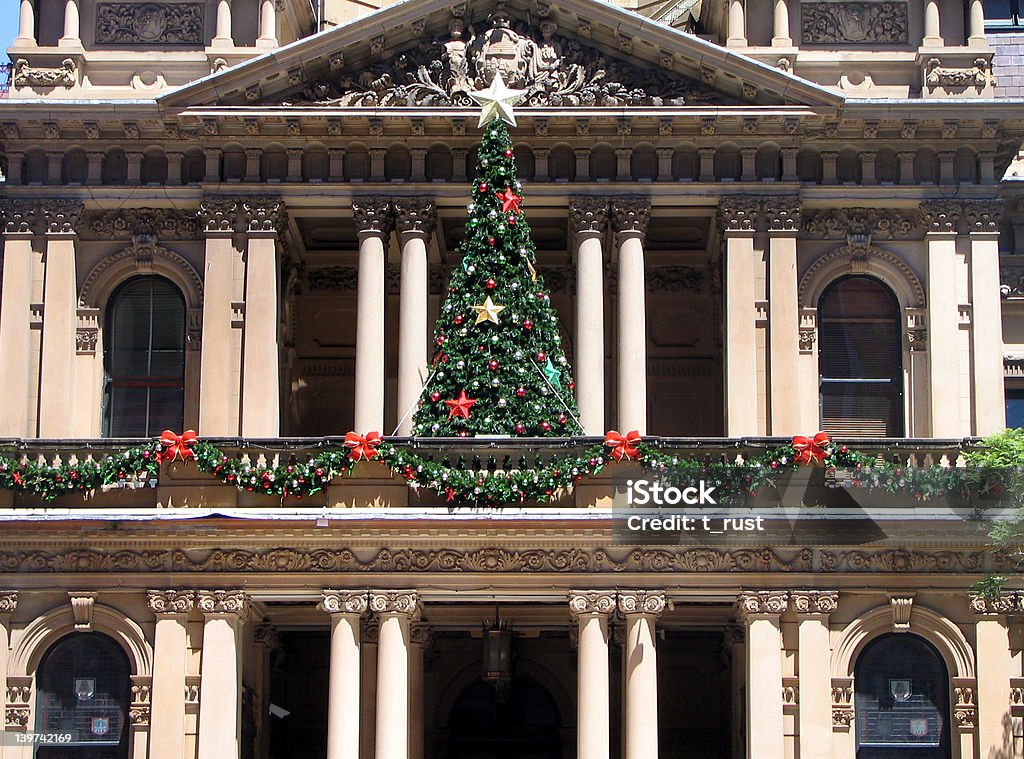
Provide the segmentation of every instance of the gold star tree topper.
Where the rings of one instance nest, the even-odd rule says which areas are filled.
[[[501,119],[513,127],[517,126],[513,110],[513,106],[521,101],[526,94],[527,90],[515,90],[507,87],[501,77],[500,72],[497,72],[488,88],[471,92],[469,96],[483,108],[479,119],[478,128],[482,127],[496,119]]]
[[[506,306],[495,304],[488,294],[483,304],[471,306],[472,309],[477,312],[477,317],[476,324],[489,321],[495,324],[499,324],[498,315]]]

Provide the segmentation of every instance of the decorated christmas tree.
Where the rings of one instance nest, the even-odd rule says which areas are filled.
[[[569,436],[582,434],[571,371],[561,345],[556,314],[535,264],[536,250],[521,205],[522,197],[508,125],[516,126],[512,106],[525,93],[507,88],[497,73],[490,87],[471,94],[483,108],[479,126],[484,128],[464,240],[461,246],[462,264],[453,274],[434,334],[434,357],[412,428],[415,436]]]

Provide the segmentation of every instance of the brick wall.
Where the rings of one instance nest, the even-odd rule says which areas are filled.
[[[997,97],[1024,97],[1024,33],[1009,33],[997,34],[989,33],[987,36],[990,43],[995,50],[993,69],[997,82],[996,93]]]

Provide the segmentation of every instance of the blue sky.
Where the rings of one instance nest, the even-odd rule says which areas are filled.
[[[0,35],[0,50],[6,51],[17,34],[18,22],[19,3],[15,0],[0,0]],[[6,60],[6,55],[0,55],[0,59]]]

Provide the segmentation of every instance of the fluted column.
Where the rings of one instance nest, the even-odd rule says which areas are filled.
[[[368,596],[365,591],[323,590],[319,608],[331,616],[331,632],[328,709],[327,759],[359,759],[360,741],[360,645],[361,621],[368,608]]]
[[[183,759],[185,743],[185,694],[188,650],[186,625],[188,615],[195,605],[195,593],[190,590],[160,590],[147,592],[148,607],[156,616],[153,659],[153,677],[151,695],[150,740],[150,759]]]
[[[719,213],[719,224],[724,234],[726,243],[724,320],[725,325],[726,413],[726,434],[734,437],[759,434],[756,400],[758,396],[757,371],[755,272],[757,263],[753,242],[759,202],[754,198],[726,197],[722,201]]]
[[[234,42],[232,32],[232,0],[217,0],[216,23],[216,31],[211,43],[211,47],[234,47]]]
[[[832,735],[829,615],[837,609],[838,593],[834,591],[792,591],[790,598],[799,620],[798,636],[799,720],[799,756],[803,759],[833,759]]]
[[[19,33],[13,43],[14,46],[37,45],[35,33],[35,0],[21,0],[20,4],[19,27]]]
[[[260,0],[259,35],[256,41],[256,47],[261,48],[270,48],[277,47],[279,43],[277,35],[277,17],[276,13],[275,0]]]
[[[578,714],[577,719],[577,756],[583,759],[608,759],[610,755],[610,680],[609,657],[609,619],[616,609],[616,593],[608,591],[571,591],[569,595],[569,611],[578,626],[579,647],[577,693]]]
[[[248,238],[245,274],[245,321],[243,339],[242,409],[241,432],[245,437],[277,437],[280,433],[280,362],[278,338],[278,277],[277,248],[278,232],[284,223],[284,204],[278,199],[250,199],[243,204],[248,218]]]
[[[70,201],[58,201],[46,204],[46,239],[44,297],[45,308],[42,337],[42,352],[39,385],[41,392],[46,394],[45,402],[39,404],[39,437],[63,438],[75,433],[69,427],[69,420],[74,419],[74,364],[76,353],[77,310],[78,298],[76,266],[76,227],[83,209],[82,203]]]
[[[793,435],[799,432],[801,415],[799,384],[799,311],[797,257],[797,234],[800,222],[800,205],[798,196],[781,196],[767,199],[764,207],[769,236],[769,281],[768,285],[769,315],[769,349],[770,435]]]
[[[58,47],[80,47],[82,43],[80,37],[80,15],[79,0],[65,0],[64,11],[63,36],[58,40]]]
[[[665,593],[649,591],[623,591],[618,594],[618,611],[626,618],[625,642],[623,650],[624,710],[625,751],[623,759],[657,759],[659,752],[658,713],[658,680],[655,635],[655,623],[667,605]]]
[[[569,210],[570,230],[574,240],[576,265],[576,351],[574,359],[576,370],[576,393],[582,427],[587,435],[601,435],[606,431],[605,420],[604,271],[604,258],[603,243],[607,236],[608,199],[583,196],[571,198]]]
[[[198,748],[198,759],[236,759],[240,757],[242,687],[239,644],[241,627],[250,610],[250,601],[242,590],[226,590],[202,591],[196,593],[197,606],[204,616],[203,643],[201,666]]]
[[[927,306],[928,355],[931,420],[931,436],[941,438],[961,437],[970,432],[961,426],[960,367],[959,330],[959,299],[957,283],[956,236],[962,205],[952,201],[930,201],[922,204],[926,226],[928,274],[927,283]]]
[[[618,425],[621,430],[637,430],[642,434],[646,434],[647,418],[647,377],[646,290],[644,252],[644,241],[650,216],[650,200],[645,197],[614,198],[611,202],[612,225],[615,232],[618,258]]]
[[[377,615],[380,623],[378,650],[376,728],[375,759],[409,759],[409,658],[410,624],[419,619],[420,609],[418,596],[415,591],[371,591],[369,601],[371,611]]]
[[[998,201],[967,201],[964,205],[970,238],[970,272],[972,315],[972,378],[974,429],[969,432],[979,436],[989,436],[1005,427],[1002,318],[1000,291],[999,252],[999,229],[1002,212],[1002,203]]]
[[[385,260],[387,247],[393,226],[391,200],[380,197],[353,198],[353,213],[359,241],[356,342],[355,387],[355,430],[363,433],[382,430],[384,421],[385,335]]]
[[[994,599],[972,594],[970,606],[975,615],[976,650],[977,654],[976,673],[977,735],[980,750],[978,756],[984,759],[1014,756],[1012,750],[1013,738],[1008,736],[1008,726],[1011,721],[1010,713],[1011,677],[1019,677],[1021,673],[1019,660],[1015,666],[1007,617],[1008,614],[1018,614],[1022,611],[1020,594],[1004,592]]]
[[[409,712],[410,716],[409,739],[409,759],[423,759],[425,751],[424,735],[424,723],[426,719],[424,699],[425,680],[424,679],[425,653],[430,641],[430,626],[422,622],[415,622],[410,625],[409,692]]]
[[[0,356],[5,357],[0,363],[0,384],[8,401],[0,405],[0,437],[33,437],[34,430],[29,429],[29,410],[34,401],[31,397],[30,347],[32,341],[30,308],[33,288],[33,269],[36,256],[33,249],[34,231],[37,219],[35,207],[7,200],[0,207],[3,218],[3,275],[0,281]]]
[[[774,4],[773,25],[774,27],[773,32],[772,45],[776,47],[792,47],[793,41],[790,35],[789,10],[788,0],[775,0]]]
[[[395,220],[401,247],[401,268],[400,291],[398,391],[397,417],[399,421],[398,435],[410,435],[412,431],[412,417],[427,376],[428,358],[428,302],[429,280],[427,247],[436,225],[436,209],[432,198],[394,198]]]
[[[728,35],[726,43],[727,47],[743,47],[747,46],[745,9],[745,0],[728,0]]]
[[[922,44],[927,47],[943,46],[944,42],[940,30],[940,11],[939,0],[925,0],[924,7],[924,36]]]
[[[779,620],[788,607],[788,594],[783,591],[753,591],[741,593],[738,598],[738,615],[746,626],[747,654],[747,677],[746,688],[747,710],[747,759],[785,759],[785,748],[782,688],[782,639]]]

